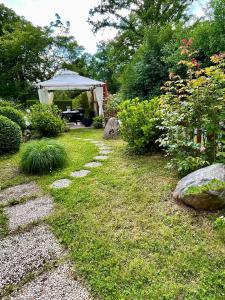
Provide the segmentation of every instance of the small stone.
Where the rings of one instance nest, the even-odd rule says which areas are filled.
[[[89,170],[79,170],[81,171],[72,172],[71,175],[73,177],[83,177],[87,176],[90,172]]]
[[[102,163],[98,162],[92,162],[85,164],[85,167],[89,168],[93,168],[102,166]]]
[[[93,158],[96,160],[107,160],[108,158],[108,156],[97,156]]]
[[[112,150],[101,150],[99,153],[103,155],[107,155],[106,154],[112,153]]]
[[[86,141],[93,141],[93,139],[89,138],[86,138],[82,140]]]
[[[6,214],[9,220],[9,228],[10,230],[14,230],[18,228],[20,226],[26,225],[34,221],[36,221],[45,217],[50,214],[53,208],[53,203],[52,199],[48,196],[44,196],[42,197],[28,201],[25,203],[5,208],[4,211]]]
[[[104,136],[103,134],[104,139],[114,139],[118,138],[119,134],[119,130],[120,126],[118,119],[117,119],[114,117],[113,117],[109,119],[105,127],[104,132]]]
[[[61,180],[56,180],[56,181],[52,183],[51,187],[54,188],[58,189],[63,188],[65,188],[69,186],[72,182],[71,180],[67,179],[59,179]]]
[[[38,187],[36,183],[30,182],[32,183],[23,184],[7,188],[0,191],[0,203],[2,204],[6,204],[11,201],[15,200],[19,200],[24,197],[30,197],[38,194],[42,192],[40,188]]]

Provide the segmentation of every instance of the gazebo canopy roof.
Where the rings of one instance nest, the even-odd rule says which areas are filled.
[[[106,83],[99,81],[98,81],[85,77],[81,76],[77,73],[69,70],[60,70],[52,79],[38,83],[38,87],[49,91],[58,90],[72,90],[76,89],[83,90],[89,90],[94,89],[94,88],[103,86]]]

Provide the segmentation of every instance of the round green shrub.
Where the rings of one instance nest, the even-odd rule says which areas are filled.
[[[0,153],[14,152],[18,150],[19,150],[20,145],[22,140],[22,133],[20,128],[17,124],[6,117],[0,115]]]
[[[129,148],[135,152],[140,154],[148,152],[153,152],[159,149],[157,141],[161,135],[161,131],[159,127],[161,123],[161,118],[160,107],[158,98],[154,98],[149,101],[142,101],[137,98],[125,101],[120,105],[120,111],[118,114],[121,124],[120,132],[124,140],[128,142]]]
[[[8,106],[2,106],[4,107],[0,107],[0,115],[4,116],[11,120],[19,125],[22,130],[24,130],[26,127],[25,121],[22,112],[12,107]]]
[[[33,174],[45,174],[57,169],[63,168],[67,163],[68,160],[66,152],[63,146],[58,144],[54,141],[45,139],[46,140],[34,141],[27,144],[25,149],[22,155],[21,162],[21,166],[22,170],[26,173]]]
[[[94,117],[93,122],[93,126],[96,130],[97,129],[103,128],[103,116],[97,116],[95,117]]]
[[[32,113],[31,121],[32,125],[32,129],[36,130],[41,136],[47,137],[56,136],[60,134],[63,130],[64,128],[64,124],[60,117],[55,115],[50,112],[47,111],[43,112],[44,111],[37,113]]]

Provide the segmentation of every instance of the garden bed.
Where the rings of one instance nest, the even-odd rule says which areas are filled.
[[[213,222],[217,215],[213,213],[198,212],[180,205],[171,199],[170,195],[177,182],[177,177],[165,169],[167,161],[161,155],[129,156],[125,151],[125,144],[120,140],[105,142],[115,150],[101,168],[92,169],[90,174],[83,178],[75,178],[69,188],[58,190],[52,190],[50,186],[54,180],[62,178],[70,178],[70,174],[83,168],[84,164],[90,162],[98,153],[98,148],[88,141],[78,140],[74,137],[91,138],[101,140],[102,130],[80,129],[61,135],[57,140],[66,147],[70,162],[67,168],[42,176],[23,176],[17,170],[20,154],[1,156],[0,161],[0,181],[2,187],[25,182],[36,181],[46,192],[50,192],[55,200],[55,213],[47,220],[61,243],[68,247],[76,272],[86,280],[87,285],[91,288],[93,296],[98,296],[102,299],[170,299],[224,299],[225,282],[224,263],[225,251],[223,235],[214,229]],[[7,235],[6,222],[0,211],[0,226],[6,228],[0,232]]]

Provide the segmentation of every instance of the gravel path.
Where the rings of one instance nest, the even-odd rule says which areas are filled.
[[[9,228],[10,230],[14,230],[18,228],[19,226],[26,225],[34,221],[36,221],[44,217],[45,217],[51,213],[53,208],[53,203],[52,199],[48,196],[42,196],[44,197],[37,198],[33,200],[28,201],[25,203],[5,208],[4,211],[7,216],[9,220]]]
[[[27,183],[29,184],[24,184],[11,187],[0,191],[0,204],[6,204],[11,201],[14,200],[20,200],[21,198],[31,196],[36,195],[42,192],[40,188],[35,184],[37,183]]]
[[[38,277],[34,280],[28,284],[23,287],[19,293],[13,295],[10,299],[13,300],[34,300],[32,299],[39,300],[90,300],[91,298],[87,290],[83,288],[81,284],[73,279],[70,269],[72,268],[67,264],[59,266],[56,270],[45,273]]]
[[[0,241],[0,291],[7,285],[19,283],[20,280],[27,274],[45,265],[45,263],[53,260],[58,259],[62,256],[63,252],[62,248],[58,243],[53,235],[46,226],[38,226],[27,232],[19,234],[14,236],[10,236]]]

